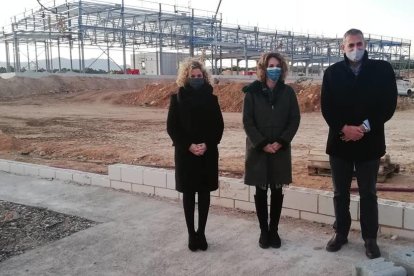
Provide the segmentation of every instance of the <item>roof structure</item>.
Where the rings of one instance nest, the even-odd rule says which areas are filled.
[[[264,29],[258,27],[223,24],[220,14],[218,18],[214,12],[144,1],[139,1],[140,6],[126,6],[124,2],[118,3],[90,0],[55,0],[50,4],[11,19],[11,25],[3,27],[0,36],[0,43],[4,45],[8,71],[12,65],[15,70],[39,70],[38,59],[41,55],[46,61],[46,71],[61,71],[60,59],[63,55],[69,56],[71,69],[85,72],[89,65],[84,62],[90,57],[86,52],[90,49],[99,50],[98,58],[103,57],[108,60],[108,72],[110,71],[111,51],[122,51],[123,61],[119,67],[125,72],[127,65],[126,56],[146,49],[158,52],[160,68],[158,73],[162,75],[162,52],[184,52],[191,56],[200,55],[211,63],[214,74],[222,70],[222,61],[227,59],[239,61],[244,60],[247,68],[247,61],[258,58],[262,52],[277,51],[286,55],[292,67],[299,64],[308,66],[314,64],[324,67],[343,58],[340,49],[342,38],[334,38],[284,31]],[[409,63],[411,40],[367,34],[366,38],[368,42],[368,49],[373,58],[393,61],[396,70],[408,68]],[[53,58],[58,58],[59,66],[54,65]]]

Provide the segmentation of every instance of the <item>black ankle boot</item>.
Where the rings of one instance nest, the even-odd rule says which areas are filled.
[[[281,240],[279,235],[277,231],[278,230],[273,230],[275,231],[269,231],[269,243],[272,248],[280,248],[281,246]]]
[[[197,233],[197,245],[198,249],[201,249],[202,251],[206,251],[208,247],[208,245],[205,234],[203,233]]]
[[[348,240],[346,236],[339,233],[335,233],[331,239],[328,242],[326,246],[326,250],[329,252],[334,252],[339,251],[344,244],[348,243]]]
[[[193,252],[197,250],[198,246],[197,245],[197,238],[196,233],[191,233],[193,234],[189,234],[188,245],[189,250],[193,251]]]
[[[259,240],[259,246],[264,249],[269,248],[269,235],[268,231],[261,231],[261,232]]]

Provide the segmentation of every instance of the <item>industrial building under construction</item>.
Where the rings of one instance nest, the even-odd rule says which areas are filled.
[[[222,72],[224,59],[233,66],[239,67],[241,60],[247,70],[248,60],[256,60],[262,52],[277,51],[286,55],[291,66],[305,68],[316,66],[321,69],[343,58],[340,49],[342,37],[332,38],[295,32],[264,29],[258,27],[223,24],[221,13],[198,10],[192,8],[142,1],[138,1],[137,7],[125,5],[123,0],[108,2],[89,0],[55,0],[48,4],[39,3],[38,9],[28,11],[11,19],[11,24],[3,27],[0,36],[0,56],[5,55],[6,71],[37,71],[41,69],[50,72],[66,70],[85,72],[92,68],[95,62],[105,60],[105,72],[115,71],[126,72],[128,68],[139,69],[148,74],[164,75],[172,74],[171,67],[175,67],[181,59],[187,56],[199,56],[204,59],[215,75]],[[367,46],[372,58],[389,60],[393,65],[397,73],[410,67],[410,52],[411,40],[366,34]],[[117,54],[122,58],[122,62],[116,61],[113,54]],[[68,65],[63,65],[62,59],[69,60]],[[44,60],[45,64],[40,67],[39,60]]]

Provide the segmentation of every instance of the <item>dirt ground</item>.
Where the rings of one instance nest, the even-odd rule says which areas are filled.
[[[0,79],[0,158],[100,173],[107,173],[107,165],[115,163],[135,164],[158,167],[173,168],[173,147],[165,129],[165,124],[170,94],[176,90],[175,84],[170,80],[110,80],[98,78],[56,77],[33,79],[15,77],[7,80]],[[302,114],[302,120],[298,133],[293,142],[293,151],[294,185],[331,191],[331,177],[309,176],[307,168],[309,150],[324,150],[327,133],[327,127],[320,113],[319,98],[320,84],[304,81],[291,84],[297,92]],[[222,142],[219,147],[220,153],[220,168],[222,176],[243,177],[245,134],[242,127],[240,112],[243,96],[240,90],[246,82],[234,81],[221,81],[214,87],[224,113],[225,130]],[[412,99],[400,98],[399,108],[393,118],[386,126],[388,150],[392,162],[400,164],[400,172],[377,187],[393,187],[414,188],[414,104]],[[379,192],[379,197],[410,202],[414,202],[414,192]]]

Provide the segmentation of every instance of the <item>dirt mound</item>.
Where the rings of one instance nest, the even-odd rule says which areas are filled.
[[[154,79],[150,78],[142,78],[120,79],[100,77],[70,76],[53,75],[45,77],[35,78],[17,76],[9,79],[4,79],[0,78],[0,98],[17,98],[32,95],[56,93],[68,93],[86,91],[99,91],[103,90],[108,91],[133,90],[141,88],[150,83],[154,83]],[[157,80],[157,82],[162,83],[166,81],[162,80]]]
[[[173,81],[168,83],[156,83],[148,84],[143,88],[136,92],[129,93],[122,96],[116,103],[121,104],[133,105],[146,106],[150,106],[164,108],[168,107],[169,103],[170,95],[177,92],[177,86]]]

